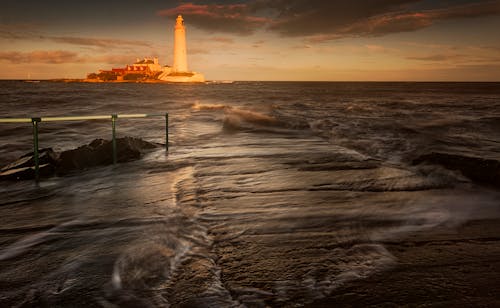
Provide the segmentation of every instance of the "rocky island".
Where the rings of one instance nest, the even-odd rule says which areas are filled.
[[[96,73],[92,73],[88,74],[84,82],[170,82],[178,83],[195,82],[206,82],[202,73],[193,72],[188,70],[186,41],[186,33],[184,21],[181,15],[178,15],[174,31],[174,61],[173,66],[160,66],[158,57],[148,58],[141,59],[137,58],[135,63],[121,68],[113,68],[110,70],[100,70]]]

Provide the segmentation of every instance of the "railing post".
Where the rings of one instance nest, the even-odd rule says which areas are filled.
[[[168,113],[165,113],[165,138],[166,136],[165,143],[166,150],[168,153],[169,144],[168,146],[169,140],[169,120]]]
[[[33,141],[34,153],[35,175],[35,179],[38,183],[39,177],[39,163],[38,134],[38,124],[41,120],[41,118],[32,118],[33,132]]]
[[[0,123],[32,123],[33,131],[33,156],[35,172],[35,178],[38,182],[40,169],[39,153],[38,126],[39,122],[71,121],[90,120],[98,120],[109,119],[110,115],[96,115],[94,116],[69,116],[51,117],[13,118],[0,118]],[[115,114],[111,114],[112,128],[112,155],[113,164],[117,164],[118,160],[116,133],[116,124],[118,117],[123,118],[136,118],[159,117],[165,117],[165,148],[168,155],[169,147],[169,116],[168,112],[163,114],[127,114],[121,115]]]
[[[113,164],[116,164],[117,162],[117,153],[116,134],[116,126],[117,114],[113,114],[111,115],[112,125],[112,150],[113,160]]]

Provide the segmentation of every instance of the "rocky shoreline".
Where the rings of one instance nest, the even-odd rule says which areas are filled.
[[[87,169],[92,167],[109,165],[113,164],[112,147],[111,141],[107,141],[102,139],[96,139],[89,144],[81,146],[75,149],[65,151],[61,153],[54,152],[51,148],[39,149],[39,171],[41,177],[49,177],[55,175],[64,175],[74,171]],[[136,160],[140,158],[144,151],[158,147],[159,145],[145,141],[141,139],[130,137],[125,137],[116,139],[117,153],[117,162],[121,163]],[[0,180],[24,180],[33,179],[35,175],[33,151],[24,155],[14,162],[0,169]]]

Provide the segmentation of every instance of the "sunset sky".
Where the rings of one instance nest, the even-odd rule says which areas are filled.
[[[183,14],[187,30],[189,69],[203,73],[207,79],[253,80],[398,81],[500,81],[500,1],[426,0],[321,1],[317,0],[192,1],[124,0],[77,1],[59,0],[4,0],[0,12],[0,79],[84,78],[88,73],[134,63],[136,58],[159,56],[161,64],[172,64],[173,30],[176,14]]]

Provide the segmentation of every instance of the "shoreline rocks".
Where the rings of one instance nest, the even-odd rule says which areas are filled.
[[[74,171],[83,170],[94,167],[99,166],[111,165],[113,163],[112,142],[108,140],[98,139],[94,139],[90,144],[81,146],[75,149],[65,151],[59,154],[55,152],[51,148],[39,149],[39,173],[40,177],[49,177],[55,175],[64,175]],[[159,144],[148,142],[138,138],[128,137],[116,139],[117,147],[117,163],[127,162],[139,159],[145,151],[157,148]],[[14,162],[0,169],[0,180],[26,180],[35,178],[34,156],[31,152],[24,155]]]

